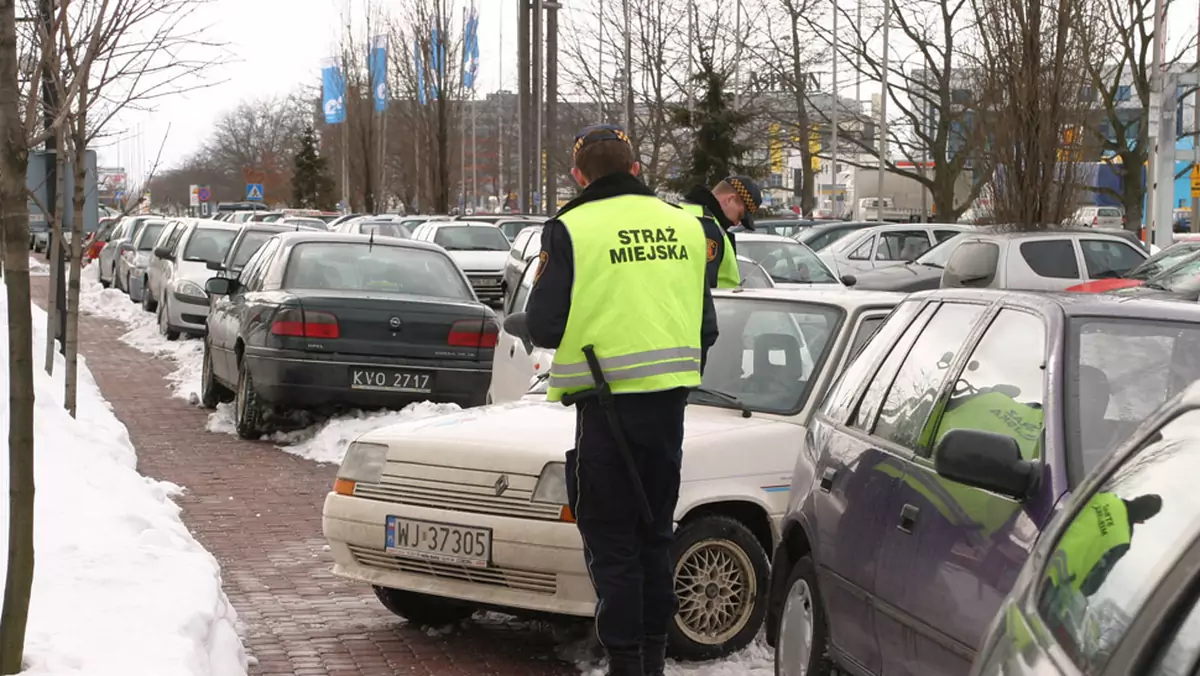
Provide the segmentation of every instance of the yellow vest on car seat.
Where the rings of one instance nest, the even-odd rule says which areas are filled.
[[[736,258],[736,254],[726,233],[722,230],[724,256],[718,270],[717,288],[738,288],[741,283],[740,272]],[[683,202],[679,206],[684,210],[699,218],[708,216],[703,206],[698,204]]]
[[[559,402],[564,394],[591,388],[595,384],[581,348],[591,343],[613,393],[639,393],[700,386],[700,340],[705,288],[706,244],[703,230],[690,214],[651,196],[625,195],[587,203],[568,211],[559,218],[570,235],[575,260],[570,310],[564,334],[551,365],[547,399]]]

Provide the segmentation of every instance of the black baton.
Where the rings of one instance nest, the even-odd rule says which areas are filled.
[[[632,483],[643,521],[649,526],[653,525],[653,516],[630,448],[619,422],[611,389],[603,373],[594,349],[594,344],[581,347],[594,381],[594,387],[581,391],[563,395],[561,401],[563,405],[570,406],[579,401],[595,397],[604,412]]]

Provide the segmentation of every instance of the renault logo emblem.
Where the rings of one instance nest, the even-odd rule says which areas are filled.
[[[509,478],[505,475],[501,475],[493,485],[495,496],[499,497],[506,491],[509,486]]]
[[[391,317],[389,320],[389,324],[390,328],[394,331],[400,329],[402,324],[400,317]]]

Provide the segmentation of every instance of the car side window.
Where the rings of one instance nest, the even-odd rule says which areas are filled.
[[[935,230],[934,235],[937,243],[940,243],[961,234],[961,231],[951,230]]]
[[[1145,257],[1141,255],[1130,245],[1112,240],[1082,239],[1080,243],[1089,278],[1094,279],[1116,278],[1121,276],[1144,261]]]
[[[1045,395],[1046,332],[1042,320],[1033,314],[1011,309],[1005,309],[998,313],[975,348],[954,386],[939,419],[932,417],[930,421],[937,426],[922,446],[921,454],[928,456],[942,437],[950,430],[966,428],[1008,435],[1017,441],[1023,458],[1032,460],[1040,457]]]
[[[532,287],[534,277],[538,266],[535,263],[528,264],[518,287],[512,299],[509,312],[523,312]]]
[[[530,233],[530,236],[523,250],[522,258],[528,259],[540,252],[541,238],[542,231],[539,229]]]
[[[246,263],[239,274],[238,281],[238,289],[242,292],[249,289],[257,274],[263,262],[264,258],[268,253],[273,241],[269,241],[260,248]]]
[[[1043,277],[1065,279],[1079,279],[1080,275],[1072,241],[1066,239],[1025,242],[1021,243],[1019,247],[1022,257],[1036,275]]]
[[[875,257],[876,260],[889,261],[907,261],[915,259],[931,247],[928,235],[922,229],[912,231],[894,231],[882,233],[879,237],[880,241]]]
[[[847,258],[853,260],[869,260],[871,255],[875,240],[875,237],[869,237],[860,245],[847,255]]]
[[[270,240],[263,247],[260,258],[256,267],[251,277],[247,278],[246,287],[247,291],[257,291],[261,290],[264,279],[279,246],[278,240]]]
[[[876,332],[885,319],[885,316],[864,316],[860,322],[855,334],[853,337],[848,354],[850,359],[854,359]]]
[[[840,423],[844,422],[852,407],[859,385],[870,375],[869,370],[904,330],[921,307],[921,301],[905,301],[896,307],[883,321],[877,332],[877,340],[869,340],[857,354],[852,352],[846,366],[836,382],[829,390],[821,409],[824,414]]]
[[[851,425],[864,431],[869,430],[871,423],[887,389],[899,368],[926,324],[938,308],[938,304],[928,304],[894,344],[870,382],[851,420]]]
[[[906,448],[913,449],[918,446],[920,433],[933,413],[939,390],[950,373],[951,365],[986,306],[960,303],[943,303],[914,344],[897,373],[879,412],[872,434]]]
[[[1167,639],[1160,643],[1161,651],[1156,655],[1146,676],[1172,676],[1195,673],[1194,669],[1200,659],[1200,597],[1192,599],[1192,607],[1173,630],[1173,634]]]
[[[1190,410],[1171,420],[1139,450],[1133,454],[1084,501],[1061,534],[1041,572],[1037,600],[1038,615],[1068,658],[1084,673],[1100,673],[1159,582],[1188,547],[1200,521],[1200,491],[1196,491],[1193,479],[1200,470],[1200,411]]]
[[[168,238],[165,242],[164,246],[170,250],[170,254],[173,258],[176,255],[179,242],[186,230],[186,225],[180,223],[175,225]]]
[[[527,231],[518,233],[514,240],[509,254],[515,258],[521,258],[530,238],[530,233]]]
[[[993,282],[998,268],[999,246],[992,242],[975,242],[963,242],[953,251],[943,273],[944,287],[987,287]]]

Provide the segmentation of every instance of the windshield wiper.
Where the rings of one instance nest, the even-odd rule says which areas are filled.
[[[1170,288],[1166,287],[1159,283],[1155,282],[1146,282],[1143,286],[1150,289],[1162,291],[1166,291],[1170,292],[1172,290]]]
[[[711,396],[724,401],[732,405],[742,412],[742,417],[747,418],[751,417],[751,412],[739,398],[731,394],[718,390],[702,386],[694,388],[694,391]]]

